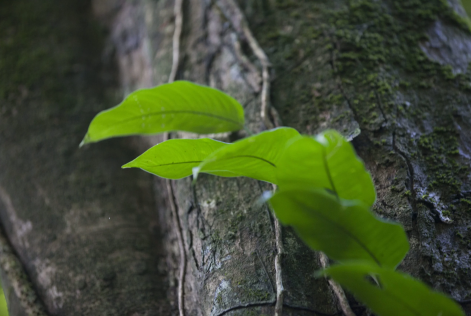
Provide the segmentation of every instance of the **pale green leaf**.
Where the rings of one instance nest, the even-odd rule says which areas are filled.
[[[345,199],[352,200],[356,199],[361,201],[370,206],[374,203],[376,196],[374,185],[370,174],[366,171],[363,163],[356,155],[352,145],[341,135],[337,131],[329,130],[318,135],[315,139],[311,137],[305,136],[294,139],[287,147],[280,161],[280,165],[284,166],[284,168],[277,168],[277,174],[278,184],[281,189],[300,186],[324,188],[332,191],[340,197]]]
[[[197,167],[206,157],[219,149],[231,145],[229,144],[206,138],[200,139],[171,139],[154,146],[132,161],[123,166],[123,168],[138,168],[163,178],[178,179],[186,177],[192,174],[192,168]]]
[[[283,150],[287,142],[291,139],[300,135],[295,129],[284,127],[263,132],[236,142],[219,150],[206,158],[194,171],[195,177],[199,173],[209,173],[226,177],[233,177],[244,176],[272,183],[276,183],[276,169],[281,167],[279,161]]]
[[[433,291],[422,283],[405,274],[377,267],[372,265],[360,263],[350,263],[330,267],[322,272],[325,275],[329,276],[341,285],[350,291],[360,300],[380,316],[464,316],[463,311],[455,302],[444,295]]]
[[[354,260],[367,261],[386,268],[394,268],[402,261],[409,249],[409,244],[403,228],[398,224],[386,221],[374,216],[367,206],[359,201],[351,201],[340,199],[322,189],[288,189],[277,192],[268,201],[279,219],[283,224],[292,226],[304,242],[313,249],[325,252],[330,258],[342,262]]]
[[[226,132],[239,130],[244,127],[244,112],[242,106],[233,98],[218,90],[185,81],[175,81],[175,82],[158,86],[154,88],[139,90],[132,93],[118,106],[99,113],[91,123],[82,144],[99,141],[111,137],[141,134],[153,134],[171,131],[184,131],[202,134]]]
[[[465,10],[467,14],[467,21],[469,25],[469,19],[471,16],[471,0],[461,0],[462,5]]]
[[[8,316],[9,314],[7,306],[7,304],[4,291],[0,284],[0,316]]]

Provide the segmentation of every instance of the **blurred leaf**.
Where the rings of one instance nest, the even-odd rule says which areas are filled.
[[[122,103],[115,107],[101,112],[94,118],[81,145],[102,140],[111,137],[141,134],[152,134],[178,130],[202,134],[226,132],[239,130],[244,127],[244,112],[242,106],[233,98],[218,90],[185,81],[178,81],[161,85],[154,88],[139,90],[130,94]]]
[[[353,263],[333,266],[328,268],[321,273],[329,276],[344,287],[350,291],[377,314],[383,316],[459,316],[465,316],[460,307],[452,300],[440,293],[434,292],[422,283],[405,274],[377,267],[372,265],[359,263]]]
[[[7,306],[6,297],[5,299],[5,294],[1,286],[0,287],[0,316],[8,316],[9,314]]]
[[[409,244],[405,232],[399,224],[391,223],[374,216],[366,205],[358,201],[349,201],[337,198],[321,189],[299,189],[283,190],[274,194],[268,201],[279,219],[283,224],[292,226],[304,242],[313,249],[325,252],[331,258],[341,262],[357,260],[366,261],[386,268],[393,269],[402,261],[409,249]]]
[[[337,131],[329,130],[317,135],[316,139],[306,136],[295,139],[288,145],[281,158],[279,163],[285,168],[277,168],[277,174],[278,184],[281,189],[300,186],[324,188],[332,191],[342,198],[350,200],[359,200],[370,206],[372,206],[376,198],[375,188],[370,174],[366,171],[363,162],[357,157],[351,144],[341,135]]]
[[[468,18],[471,17],[471,0],[463,0],[461,1],[463,6],[463,7],[465,10],[468,16]]]
[[[192,168],[196,167],[209,155],[221,148],[230,145],[229,144],[206,138],[200,139],[170,139],[151,148],[132,161],[124,165],[122,168],[129,168],[136,167],[158,176],[171,179],[178,179],[186,177],[192,174]]]
[[[273,183],[277,183],[275,175],[277,168],[283,168],[279,164],[280,157],[288,141],[300,135],[295,129],[283,127],[260,133],[254,136],[249,137],[222,148],[206,158],[194,171],[195,179],[198,173],[209,173],[225,177],[234,177],[243,176]]]

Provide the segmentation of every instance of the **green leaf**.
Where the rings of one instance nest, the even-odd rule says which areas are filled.
[[[122,103],[115,107],[99,113],[93,120],[81,145],[102,140],[111,137],[141,134],[152,134],[178,130],[202,134],[226,132],[239,130],[244,127],[244,112],[242,106],[233,98],[218,90],[185,81],[178,81],[161,85],[154,88],[139,90],[130,94]]]
[[[292,226],[304,242],[313,249],[323,251],[332,259],[342,262],[357,260],[366,261],[386,268],[393,269],[402,261],[409,249],[409,244],[403,228],[398,224],[389,222],[374,216],[366,205],[358,201],[351,201],[339,199],[322,189],[288,189],[275,193],[268,201],[279,219],[283,224]]]
[[[0,284],[0,315],[3,316],[8,316],[9,314],[7,306],[6,297],[5,299],[5,294]]]
[[[373,205],[376,198],[375,188],[370,174],[366,171],[362,162],[356,155],[352,146],[344,137],[334,130],[328,130],[316,136],[316,139],[306,136],[300,137],[294,140],[289,144],[280,160],[280,165],[289,167],[277,169],[277,178],[280,189],[299,186],[324,188],[334,192],[340,197],[345,199],[352,200],[356,199],[360,200],[369,206]]]
[[[206,138],[200,139],[171,139],[152,147],[134,160],[124,165],[122,168],[130,168],[135,167],[164,178],[175,179],[180,179],[188,176],[192,174],[192,168],[197,167],[206,157],[219,149],[231,144],[229,144]]]
[[[206,158],[194,171],[195,179],[198,173],[209,173],[225,177],[233,177],[244,176],[272,183],[276,183],[276,169],[281,167],[279,165],[279,160],[287,142],[300,134],[295,129],[284,127],[263,132],[236,142],[219,150]]]
[[[462,0],[462,5],[465,10],[467,14],[467,15],[468,20],[471,16],[471,0]]]
[[[352,263],[333,266],[326,269],[321,273],[333,278],[337,282],[350,291],[377,314],[381,316],[459,316],[465,316],[460,307],[453,301],[444,295],[433,291],[422,283],[405,274],[362,263]]]

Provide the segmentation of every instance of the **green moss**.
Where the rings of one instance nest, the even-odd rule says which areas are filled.
[[[467,199],[462,198],[461,200],[460,198],[460,202],[471,206],[471,201]]]
[[[454,131],[443,127],[436,127],[432,133],[422,135],[418,141],[418,145],[425,163],[430,174],[434,176],[434,180],[429,183],[430,189],[435,189],[441,186],[455,192],[459,191],[462,184],[463,175],[467,176],[465,171],[463,174],[463,166],[456,162],[454,157],[459,151],[458,149],[459,145],[457,137]]]

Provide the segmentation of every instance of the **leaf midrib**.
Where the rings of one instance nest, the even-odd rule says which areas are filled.
[[[251,158],[258,159],[267,163],[276,168],[276,165],[272,162],[263,158],[251,155],[239,155],[237,156],[223,158],[220,160],[227,159],[233,159],[242,157],[246,157]],[[202,162],[204,161],[186,161],[182,162],[177,162],[167,163],[163,164],[153,165],[155,167],[159,167],[171,165],[180,164],[203,163]],[[205,171],[203,170],[202,170],[203,172]]]
[[[142,117],[149,116],[154,116],[170,114],[192,114],[210,117],[229,122],[243,128],[243,126],[240,122],[221,116],[209,113],[197,111],[181,110],[172,110],[174,111],[169,111],[151,112],[119,121],[119,122],[115,123],[110,127],[101,131],[101,133],[105,133],[119,126],[135,120],[141,119]]]

